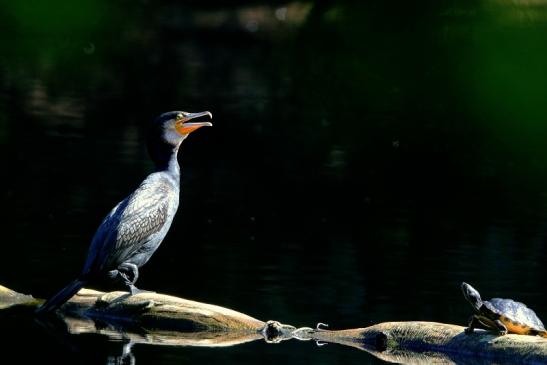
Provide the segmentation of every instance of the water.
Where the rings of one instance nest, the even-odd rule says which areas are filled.
[[[167,110],[212,111],[214,127],[196,132],[185,141],[180,158],[183,170],[181,208],[163,245],[141,272],[140,287],[228,307],[263,320],[273,319],[303,327],[326,321],[333,328],[354,328],[391,320],[425,320],[464,324],[471,313],[458,288],[461,281],[472,283],[486,297],[509,297],[526,303],[547,319],[545,290],[547,184],[544,99],[547,94],[545,7],[484,0],[475,4],[384,5],[382,1],[363,4],[342,1],[269,5],[242,1],[228,8],[216,1],[207,6],[169,4],[90,2],[76,10],[61,1],[56,11],[11,3],[0,15],[4,29],[0,38],[0,156],[3,168],[2,193],[3,250],[0,271],[1,285],[40,297],[48,297],[76,275],[82,266],[91,236],[106,213],[141,181],[152,168],[145,150],[144,126],[150,119]],[[338,346],[315,347],[313,343],[286,342],[274,346],[260,342],[218,349],[134,345],[132,351],[136,363],[225,362],[380,362],[363,352]],[[35,348],[28,361],[54,357],[60,363],[101,362],[124,346],[91,336],[59,341],[31,322],[6,326],[13,334],[8,350],[29,342]]]

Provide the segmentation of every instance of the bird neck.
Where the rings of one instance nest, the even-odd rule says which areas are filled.
[[[157,165],[157,171],[162,171],[166,172],[171,175],[178,180],[180,176],[180,164],[179,166],[177,155],[178,157],[178,147],[173,150],[173,151],[167,164],[164,168],[160,169],[159,170]]]
[[[176,146],[171,145],[167,143],[156,144],[153,148],[150,148],[150,155],[155,165],[155,172],[165,172],[169,174],[178,179],[180,175],[180,167],[177,158],[179,148],[180,144]]]

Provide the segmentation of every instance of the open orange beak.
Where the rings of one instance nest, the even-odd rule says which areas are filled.
[[[175,122],[175,127],[178,132],[183,135],[188,134],[204,126],[212,126],[212,123],[208,122],[187,122],[190,120],[200,117],[207,116],[212,120],[212,115],[208,110],[203,112],[193,113],[188,113],[184,112],[179,115]]]

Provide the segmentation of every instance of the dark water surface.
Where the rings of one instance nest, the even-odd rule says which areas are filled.
[[[20,292],[47,298],[76,275],[83,263],[91,237],[105,214],[153,169],[146,152],[144,126],[159,113],[170,110],[212,111],[214,127],[196,132],[185,141],[179,158],[183,169],[181,206],[164,244],[142,270],[139,287],[229,307],[263,320],[272,319],[302,327],[325,321],[334,329],[360,327],[389,320],[430,320],[464,325],[471,311],[458,290],[461,280],[475,285],[485,297],[509,297],[529,304],[543,320],[547,318],[546,268],[547,202],[547,11],[541,2],[520,3],[500,1],[399,3],[338,1],[278,3],[212,1],[206,6],[191,2],[184,6],[169,2],[85,1],[76,9],[67,1],[44,7],[14,2],[0,10],[0,158],[3,168],[1,197],[2,239],[0,283]],[[372,357],[355,349],[290,341],[275,345],[259,342],[228,348],[182,348],[134,345],[132,352],[137,364],[214,363],[380,363]],[[7,324],[14,333],[7,350],[32,342],[33,351],[24,360],[56,357],[58,363],[103,362],[122,347],[91,336],[61,341],[32,323],[23,327]]]

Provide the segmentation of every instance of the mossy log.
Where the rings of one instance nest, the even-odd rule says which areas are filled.
[[[464,362],[480,364],[493,361],[500,364],[547,364],[547,340],[538,336],[517,335],[511,334],[503,336],[495,335],[488,331],[482,330],[477,330],[472,334],[465,334],[462,326],[433,322],[410,321],[406,322],[387,322],[378,324],[365,328],[332,331],[319,328],[301,328],[294,331],[292,336],[304,340],[314,340],[320,343],[336,343],[363,349],[384,360],[401,363],[424,364],[432,362],[446,364],[452,364]]]

